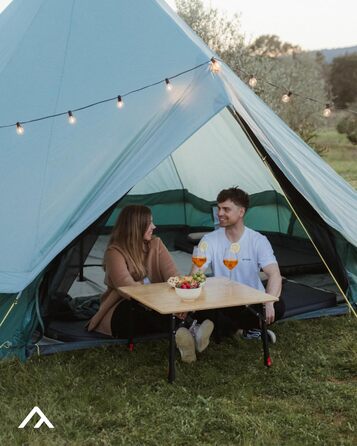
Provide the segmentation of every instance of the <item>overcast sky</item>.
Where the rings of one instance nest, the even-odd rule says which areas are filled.
[[[263,34],[276,34],[284,41],[299,45],[304,49],[316,49],[341,47],[357,45],[357,0],[202,0],[206,4],[224,11],[228,14],[240,13],[241,19],[241,30],[246,36],[248,40]],[[0,11],[11,2],[11,0],[0,0]],[[175,6],[175,0],[166,0],[171,6]],[[146,2],[146,0],[130,0]],[[107,0],[99,0],[104,2]]]
[[[357,0],[203,0],[205,4],[226,12],[230,14],[238,13],[241,17],[241,29],[248,39],[264,34],[276,34],[284,41],[299,45],[304,49],[318,49],[351,46],[357,45]],[[175,5],[175,0],[166,0],[171,6]]]

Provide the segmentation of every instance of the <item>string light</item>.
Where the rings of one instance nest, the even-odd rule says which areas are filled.
[[[167,91],[171,91],[173,87],[168,78],[165,78],[166,87]]]
[[[23,126],[18,122],[16,124],[16,133],[19,135],[23,135],[25,131]]]
[[[117,101],[117,108],[119,109],[123,108],[124,104],[124,103],[121,96],[119,95],[118,94]]]
[[[292,93],[291,91],[287,91],[289,92],[283,95],[281,100],[283,101],[281,102],[288,103],[289,103],[291,99]]]
[[[217,60],[213,57],[212,57],[210,61],[210,69],[212,73],[217,74],[220,70],[221,69],[220,65]]]
[[[250,86],[250,87],[255,88],[257,84],[257,80],[255,76],[254,75],[250,75],[248,82]]]
[[[124,106],[124,102],[121,96],[113,96],[115,97],[108,98],[94,102],[68,112],[61,112],[51,115],[42,116],[25,121],[4,125],[0,125],[0,130],[6,128],[15,127],[17,135],[23,135],[25,131],[23,124],[33,123],[53,118],[60,116],[67,115],[70,124],[76,124],[76,118],[73,113],[79,111],[91,108],[103,103],[111,102],[115,100],[118,108],[122,108]],[[191,72],[208,64],[212,73],[218,73],[221,69],[219,62],[213,57],[209,60],[171,76],[171,79],[178,77]],[[317,104],[323,105],[322,102],[313,98],[305,96],[297,92],[289,91],[280,98],[285,103],[289,103],[293,94],[303,99],[311,101]],[[126,96],[137,93],[160,84],[164,81],[160,80],[124,93]],[[257,84],[257,80],[255,76],[246,72],[243,68],[239,68],[239,71],[249,78],[248,83],[253,89]],[[323,116],[327,118],[332,115],[332,110],[330,104],[326,104],[322,112]],[[280,90],[282,87],[262,78],[260,81]],[[168,78],[164,78],[167,90],[171,90],[172,85]],[[352,113],[357,115],[357,110],[347,109],[340,109],[346,112]],[[334,109],[339,110],[338,108],[334,107]]]
[[[73,115],[72,111],[68,111],[68,122],[73,125],[74,124],[75,124],[77,120],[76,121],[76,117]]]
[[[331,116],[332,112],[331,108],[329,103],[327,103],[324,110],[323,111],[323,116],[327,118],[329,118]]]

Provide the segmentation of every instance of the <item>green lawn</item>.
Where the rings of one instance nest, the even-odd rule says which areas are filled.
[[[348,182],[355,188],[357,188],[357,145],[354,145],[348,141],[346,135],[339,134],[336,130],[327,128],[320,131],[315,141],[315,143],[320,150],[323,150],[322,154],[322,158],[327,162]]]
[[[218,345],[213,343],[192,365],[177,363],[177,380],[172,386],[166,382],[168,342],[163,341],[138,345],[132,354],[125,346],[62,354],[46,357],[34,357],[24,364],[13,361],[0,363],[1,377],[1,421],[0,441],[2,445],[174,445],[351,445],[356,444],[357,371],[357,354],[355,346],[357,335],[357,321],[350,315],[316,320],[287,322],[276,325],[278,341],[271,349],[274,366],[270,369],[263,367],[260,342],[229,339]],[[34,405],[38,405],[55,425],[54,431],[42,426],[38,431],[29,427],[21,431],[16,427]]]
[[[15,360],[0,362],[0,415],[1,419],[0,444],[6,446],[11,445],[96,445],[280,445],[355,445],[357,436],[356,410],[357,406],[357,321],[352,315],[318,320],[286,322],[276,325],[278,343],[271,348],[273,367],[268,369],[262,365],[260,342],[228,339],[219,345],[213,344],[199,358],[198,362],[191,365],[177,363],[177,379],[174,385],[167,384],[167,342],[163,341],[138,345],[132,354],[124,347],[75,352],[45,357],[32,357],[25,365]],[[317,144],[327,148],[323,156],[339,174],[357,188],[357,148],[336,132],[326,129],[319,133]],[[18,430],[17,427],[34,405],[39,406],[56,427],[53,431],[47,428]]]

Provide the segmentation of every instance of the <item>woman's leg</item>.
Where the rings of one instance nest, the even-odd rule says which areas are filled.
[[[169,333],[169,327],[170,315],[162,315],[152,310],[148,310],[140,304],[132,300],[125,300],[119,304],[112,315],[111,324],[112,333],[113,337],[121,338],[125,338],[132,335],[134,336],[157,333]]]

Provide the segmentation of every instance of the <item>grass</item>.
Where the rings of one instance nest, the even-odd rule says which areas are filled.
[[[322,151],[321,156],[327,162],[348,182],[355,188],[357,188],[357,146],[348,141],[346,135],[342,135],[332,128],[326,128],[319,131],[315,143],[318,149]]]
[[[15,360],[0,362],[0,414],[1,420],[0,445],[70,445],[178,445],[310,445],[339,446],[356,444],[357,429],[356,418],[357,396],[357,354],[355,346],[357,335],[357,325],[354,316],[346,316],[318,320],[285,322],[275,326],[279,342],[270,348],[274,363],[271,369],[265,368],[262,363],[260,342],[228,339],[219,345],[210,345],[195,364],[188,365],[177,362],[177,378],[174,385],[167,384],[167,343],[163,341],[138,345],[132,354],[124,347],[111,348],[60,354],[49,357],[32,357],[25,365]],[[316,142],[319,148],[325,148],[323,158],[353,186],[357,188],[357,147],[349,143],[345,137],[330,129],[323,129],[319,134]],[[53,431],[45,427],[32,429],[33,424],[22,430],[16,428],[35,404],[39,406],[56,427]]]
[[[2,377],[0,387],[2,428],[0,432],[0,442],[4,445],[172,445],[334,445],[355,445],[357,426],[355,412],[357,405],[356,379],[357,357],[355,346],[357,331],[356,321],[350,316],[314,320],[285,322],[276,326],[278,343],[270,348],[274,364],[269,370],[263,366],[260,342],[228,339],[221,344],[211,344],[195,364],[188,365],[177,361],[177,379],[173,385],[166,383],[168,342],[164,341],[137,345],[132,354],[124,346],[61,354],[48,357],[33,357],[24,365],[15,360],[0,363]],[[53,431],[45,427],[37,430],[29,426],[22,431],[16,428],[34,405],[38,405],[56,427]]]

